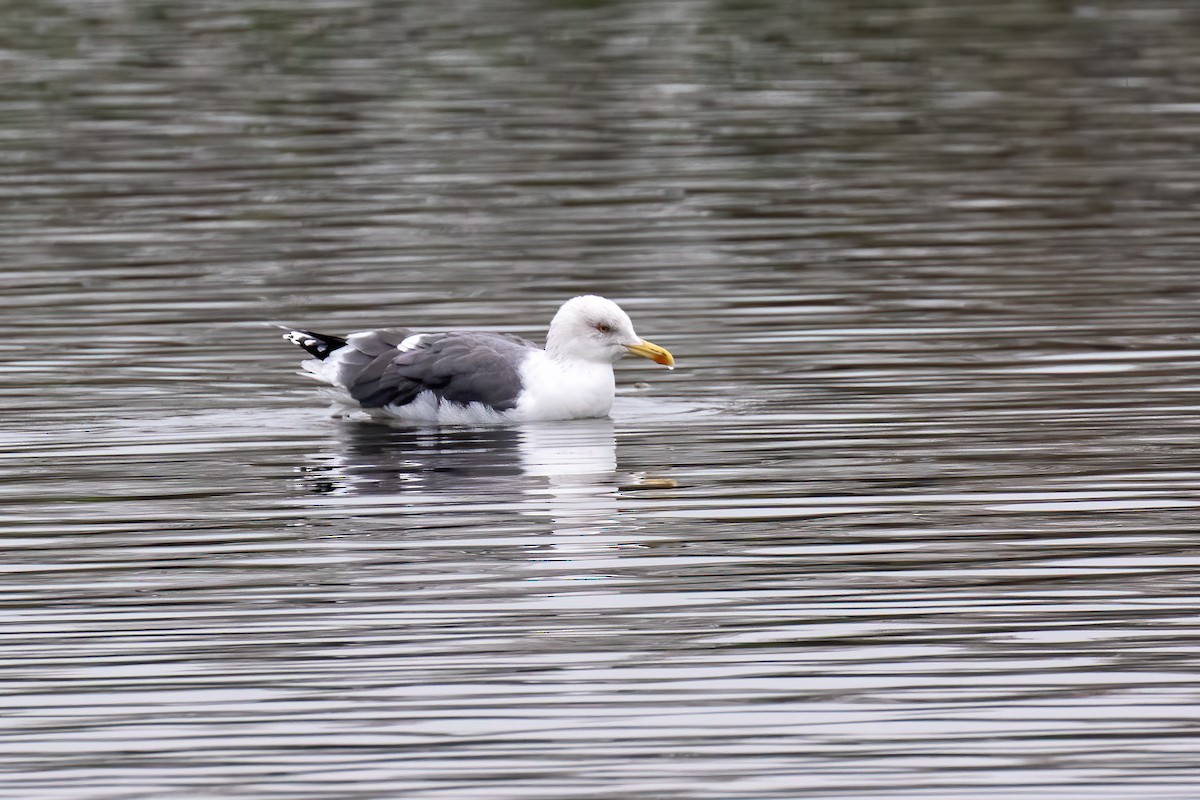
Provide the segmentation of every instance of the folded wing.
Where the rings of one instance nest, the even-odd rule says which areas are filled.
[[[514,408],[522,389],[520,365],[537,348],[535,344],[515,336],[494,333],[460,332],[409,335],[398,339],[399,331],[371,331],[347,337],[347,344],[333,355],[335,372],[329,376],[364,408],[401,407],[412,402],[425,391],[432,392],[440,401],[465,405],[479,403],[500,412]]]

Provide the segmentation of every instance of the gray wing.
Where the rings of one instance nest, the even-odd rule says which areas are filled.
[[[304,331],[296,331],[285,337],[303,347],[318,358],[331,366],[327,380],[338,385],[349,388],[356,381],[369,380],[379,376],[395,356],[401,342],[415,333],[411,330],[402,328],[379,329],[352,334],[343,339]],[[304,341],[297,341],[295,334],[312,336],[329,345],[329,350],[321,354],[306,346]]]
[[[372,358],[359,370],[340,381],[363,408],[375,408],[390,405],[402,406],[411,402],[423,391],[433,391],[440,399],[464,405],[477,402],[499,411],[513,409],[522,390],[519,368],[521,363],[537,347],[533,342],[512,335],[461,331],[436,334],[425,334],[411,350],[397,351],[395,345],[388,351]],[[348,339],[350,345],[366,354],[356,334]],[[380,332],[371,332],[360,336],[369,336]]]

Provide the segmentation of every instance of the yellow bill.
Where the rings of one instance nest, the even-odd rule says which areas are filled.
[[[672,355],[669,351],[662,347],[645,340],[641,340],[638,344],[625,345],[629,353],[646,358],[658,364],[664,365],[673,369],[675,361]]]

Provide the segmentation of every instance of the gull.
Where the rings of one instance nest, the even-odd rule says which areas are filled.
[[[283,336],[314,357],[302,363],[303,374],[316,379],[341,410],[362,410],[374,417],[436,424],[478,424],[605,417],[612,407],[615,389],[613,362],[630,353],[673,369],[674,357],[664,348],[638,337],[628,316],[614,301],[588,294],[570,299],[561,306],[550,323],[544,347],[512,334],[460,330],[424,334],[405,328],[368,330],[341,337],[294,329]]]

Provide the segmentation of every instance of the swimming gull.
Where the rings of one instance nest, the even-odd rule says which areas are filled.
[[[283,337],[315,357],[302,363],[304,374],[317,379],[340,407],[363,410],[373,416],[423,422],[452,423],[488,423],[606,417],[614,398],[613,362],[630,352],[673,369],[674,361],[670,351],[638,337],[627,314],[612,300],[593,295],[574,297],[562,305],[550,323],[544,349],[528,340],[510,334],[464,331],[421,333],[404,328],[370,330],[341,337],[294,329]]]

